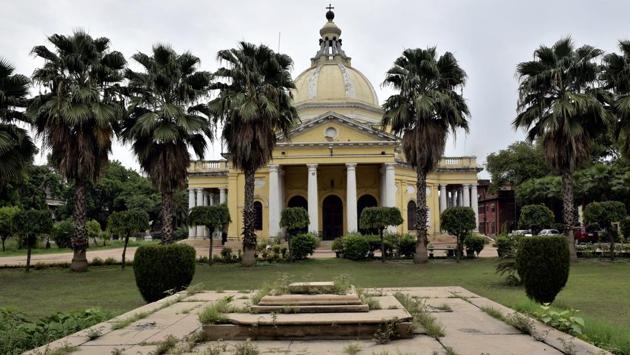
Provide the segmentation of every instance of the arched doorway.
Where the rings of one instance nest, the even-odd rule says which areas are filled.
[[[407,209],[407,230],[412,231],[416,230],[416,205],[415,201],[412,200],[408,202]]]
[[[360,221],[362,211],[366,208],[371,207],[375,207],[377,206],[377,202],[376,198],[371,195],[367,194],[362,196],[357,200],[357,217]],[[378,232],[379,231],[367,230],[366,230],[359,228],[360,233],[365,234],[377,234]]]
[[[287,204],[288,207],[301,207],[307,210],[308,212],[308,201],[303,196],[297,195],[295,196],[294,196],[290,199],[289,200]]]
[[[262,230],[263,228],[263,206],[261,202],[259,201],[255,201],[254,204],[254,210],[255,214],[254,223],[254,229],[257,230]]]
[[[303,196],[297,195],[290,198],[287,204],[287,207],[299,207],[303,208],[308,211],[308,201]],[[300,233],[305,233],[308,231],[308,227],[304,227],[297,232]]]
[[[329,195],[323,200],[322,209],[323,231],[323,240],[332,240],[342,235],[343,231],[343,204],[341,199],[335,195]]]

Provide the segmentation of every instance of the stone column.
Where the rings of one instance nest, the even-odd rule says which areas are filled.
[[[463,188],[461,185],[457,190],[457,205],[458,207],[462,207],[463,205]]]
[[[445,184],[441,184],[440,187],[440,213],[444,211],[447,207],[447,191],[446,189],[447,185]]]
[[[189,187],[188,192],[189,197],[188,200],[189,212],[194,206],[195,208],[195,189]],[[194,239],[195,235],[195,227],[190,226],[188,232],[188,238],[190,239]]]
[[[196,190],[196,207],[203,206],[204,204],[204,198],[203,189],[199,188],[197,189]],[[203,230],[206,228],[202,226],[196,226],[196,234],[195,232],[196,239],[204,237],[203,236]]]
[[[475,213],[476,225],[475,231],[478,231],[479,222],[478,207],[478,200],[477,183],[473,183],[471,187],[471,206]]]
[[[280,200],[278,169],[278,165],[268,165],[269,175],[269,190],[268,197],[269,205],[268,209],[269,227],[269,237],[275,237],[278,235],[280,218],[280,213],[279,198]]]
[[[379,169],[380,175],[380,186],[379,190],[380,194],[380,207],[385,207],[385,202],[387,199],[386,195],[385,172],[385,168],[384,166]]]
[[[227,195],[227,189],[222,187],[221,189],[220,187],[220,198],[219,200],[220,204],[223,204],[227,202],[227,198],[226,193]]]
[[[346,193],[347,191],[346,200],[346,205],[347,209],[346,213],[347,217],[347,232],[352,233],[358,231],[357,208],[357,197],[356,174],[356,163],[346,163],[347,176]]]
[[[471,203],[470,186],[472,185],[468,184],[464,184],[466,185],[463,185],[463,206],[466,207],[471,207]]]
[[[318,233],[319,229],[318,222],[318,210],[319,206],[318,199],[317,167],[317,164],[307,164],[308,170],[308,204],[309,224],[308,231],[312,233]]]
[[[396,200],[395,181],[395,163],[386,163],[385,166],[385,185],[386,197],[384,207],[395,207]]]

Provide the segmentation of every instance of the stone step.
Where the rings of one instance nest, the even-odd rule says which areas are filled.
[[[331,282],[298,282],[289,284],[289,292],[293,294],[335,294],[336,290],[334,282],[330,281]]]
[[[367,304],[345,304],[343,305],[309,305],[287,306],[270,306],[262,305],[251,306],[250,309],[252,313],[341,313],[364,312],[368,312],[369,308]]]
[[[369,339],[373,338],[375,333],[379,330],[383,322],[378,323],[334,324],[308,325],[294,324],[296,325],[263,325],[255,326],[224,324],[212,324],[203,326],[204,339],[208,341],[225,340],[244,340],[248,339],[257,340],[274,340],[278,339],[287,340],[295,339],[306,340],[316,339],[318,340]],[[412,338],[414,335],[414,327],[412,322],[408,321],[396,323],[397,338]]]
[[[294,295],[279,295],[275,296],[269,295],[262,297],[258,305],[261,306],[306,306],[310,305],[314,306],[319,305],[358,305],[362,304],[361,299],[355,294],[340,295],[330,294],[316,294],[312,295],[300,294]]]

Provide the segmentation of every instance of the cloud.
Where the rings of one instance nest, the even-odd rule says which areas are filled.
[[[476,155],[481,163],[487,154],[505,147],[515,140],[522,139],[523,134],[512,129],[511,122],[515,115],[517,81],[515,67],[517,63],[531,59],[533,50],[540,44],[551,44],[563,36],[571,35],[578,45],[587,43],[608,51],[615,51],[618,39],[628,38],[627,15],[630,11],[630,1],[546,0],[516,1],[495,0],[427,1],[386,1],[344,0],[335,2],[336,22],[343,32],[344,49],[353,59],[353,65],[364,73],[374,84],[381,102],[392,92],[380,85],[386,71],[405,48],[437,46],[439,52],[452,51],[469,76],[464,92],[471,109],[471,129],[468,135],[461,134],[448,142],[447,155]],[[0,55],[14,64],[20,73],[29,74],[42,63],[28,54],[33,46],[46,43],[46,36],[55,33],[68,33],[77,28],[85,29],[94,36],[105,36],[111,39],[113,48],[122,52],[127,58],[138,51],[148,51],[154,43],[169,43],[178,51],[189,50],[202,59],[202,69],[212,71],[218,67],[215,57],[218,50],[232,47],[240,40],[266,44],[290,55],[295,61],[294,77],[308,67],[310,58],[317,51],[318,31],[324,22],[325,3],[317,1],[222,1],[108,0],[104,1],[52,0],[24,0],[5,2],[0,23]],[[116,143],[111,157],[137,169],[138,165],[129,148]],[[215,143],[207,154],[215,159],[219,156],[219,145]]]

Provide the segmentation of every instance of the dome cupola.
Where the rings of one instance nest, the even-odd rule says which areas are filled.
[[[319,49],[311,60],[311,66],[295,79],[294,103],[302,119],[308,119],[330,111],[336,112],[362,120],[375,122],[380,121],[382,114],[374,88],[366,77],[351,65],[351,59],[342,48],[341,30],[334,22],[335,15],[332,8],[329,4],[326,15],[326,22],[319,32]]]

